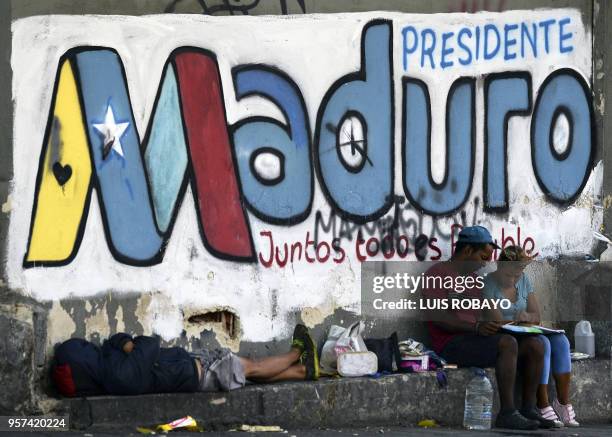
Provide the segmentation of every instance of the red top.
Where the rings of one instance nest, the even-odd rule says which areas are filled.
[[[429,320],[427,324],[432,343],[432,349],[439,354],[449,341],[456,336],[465,333],[459,332],[450,332],[438,326]],[[440,262],[431,267],[425,274],[427,277],[435,277],[440,276],[443,278],[452,277],[453,279],[462,276],[466,277],[471,276],[475,278],[478,276],[474,273],[462,274],[456,270],[450,262]],[[449,307],[448,311],[452,311],[456,316],[460,320],[476,324],[479,319],[481,309],[450,309],[450,299],[448,299]],[[448,298],[450,293],[457,293],[453,289],[434,287],[432,288],[423,287],[423,297],[431,299],[444,299]],[[482,299],[482,289],[477,287],[466,288],[460,295],[465,298]]]

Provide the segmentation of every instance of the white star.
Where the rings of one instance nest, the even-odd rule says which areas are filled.
[[[122,146],[120,140],[129,125],[129,122],[121,123],[117,124],[115,120],[114,114],[111,106],[109,105],[106,112],[105,119],[103,124],[93,124],[93,127],[101,133],[103,137],[103,158],[105,158],[110,151],[110,147],[118,154],[122,157],[124,157]]]

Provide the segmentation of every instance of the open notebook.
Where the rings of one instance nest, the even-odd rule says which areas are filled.
[[[558,330],[547,328],[540,326],[521,326],[510,324],[506,324],[501,327],[501,330],[509,333],[522,334],[548,334],[565,333],[565,330]]]

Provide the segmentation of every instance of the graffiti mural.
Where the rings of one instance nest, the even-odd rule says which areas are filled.
[[[590,34],[577,10],[560,9],[478,14],[414,15],[390,13],[263,18],[167,15],[144,17],[33,17],[13,22],[13,53],[15,116],[13,207],[10,226],[8,270],[12,285],[47,298],[117,289],[144,291],[184,289],[181,299],[210,299],[242,308],[245,288],[260,296],[271,287],[294,292],[304,307],[326,299],[346,307],[355,304],[354,283],[359,263],[369,259],[440,259],[450,253],[459,227],[478,223],[490,227],[501,244],[517,243],[541,257],[588,250],[590,229],[597,224],[598,189],[592,122]],[[349,277],[347,284],[328,292],[330,283]]]
[[[164,70],[151,124],[143,142],[144,157],[134,123],[123,67],[116,51],[100,48],[81,48],[68,52],[60,61],[58,83],[54,93],[54,107],[41,160],[29,248],[24,265],[55,265],[69,263],[78,249],[93,188],[98,192],[109,247],[116,259],[136,266],[157,263],[163,254],[164,236],[168,236],[188,180],[196,196],[203,241],[209,250],[221,257],[233,259],[253,259],[253,248],[247,220],[241,205],[241,193],[234,168],[217,65],[213,55],[196,49],[181,49],[174,54]],[[68,211],[64,214],[53,214],[55,199],[60,199]],[[76,135],[75,141],[67,135]]]

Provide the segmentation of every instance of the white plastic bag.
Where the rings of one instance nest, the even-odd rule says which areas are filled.
[[[339,354],[345,352],[363,352],[367,351],[364,341],[361,335],[365,327],[364,323],[360,321],[354,323],[347,328],[336,325],[331,325],[327,339],[322,348],[320,360],[320,367],[323,372],[334,373],[337,368],[337,359]]]

